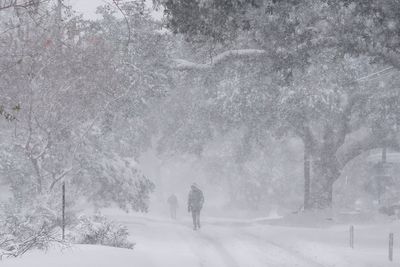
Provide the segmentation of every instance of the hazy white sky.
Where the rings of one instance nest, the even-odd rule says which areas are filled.
[[[92,19],[96,18],[96,16],[95,12],[97,7],[112,2],[112,0],[68,0],[68,1],[76,11],[80,12],[84,14],[85,18]],[[162,17],[162,13],[154,11],[155,12],[152,12],[154,18],[159,19]],[[147,0],[149,8],[150,7],[152,6],[151,1],[152,0]]]
[[[69,2],[73,7],[76,11],[83,13],[86,18],[95,18],[95,13],[97,6],[107,3],[107,0],[73,0],[69,0]]]

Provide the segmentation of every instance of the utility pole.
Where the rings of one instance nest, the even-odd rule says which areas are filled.
[[[65,180],[62,184],[62,240],[65,240],[65,224],[66,226],[65,219]]]
[[[384,191],[384,181],[386,177],[386,172],[387,154],[387,148],[385,144],[382,149],[381,159],[380,176],[378,180],[378,203],[381,204],[381,198]]]
[[[387,162],[387,148],[385,144],[382,150],[382,162],[383,164]]]
[[[391,233],[389,235],[389,254],[388,252],[389,261],[393,261],[393,247],[394,239],[394,235],[395,234]]]

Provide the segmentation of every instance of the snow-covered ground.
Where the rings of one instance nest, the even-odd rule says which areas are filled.
[[[111,214],[114,218],[129,227],[132,241],[136,242],[135,249],[131,250],[89,245],[78,245],[63,250],[53,249],[46,253],[39,251],[31,252],[21,258],[3,260],[0,265],[6,267],[93,267],[123,267],[127,266],[148,267],[198,267],[232,267],[285,266],[289,267],[298,266],[310,267],[319,266],[357,267],[361,266],[371,267],[400,266],[400,251],[399,244],[396,239],[400,234],[400,223],[394,223],[367,225],[355,225],[355,249],[350,249],[348,243],[348,225],[341,225],[317,227],[300,227],[271,225],[267,219],[249,220],[204,218],[201,231],[192,231],[189,217],[184,217],[177,221],[173,221],[165,218],[148,215],[120,214]],[[389,262],[387,254],[388,236],[389,231],[395,233],[394,263]]]

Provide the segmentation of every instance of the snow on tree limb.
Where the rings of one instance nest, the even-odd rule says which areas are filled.
[[[338,151],[336,155],[338,159],[340,166],[344,167],[352,160],[363,153],[370,150],[382,147],[382,137],[374,134],[364,128],[355,133],[356,135],[348,139],[352,139],[347,141],[346,141],[345,145],[341,147]],[[399,147],[399,140],[394,136],[387,136],[385,142],[389,144],[393,147]]]
[[[172,59],[175,64],[172,69],[183,70],[181,71],[188,70],[204,70],[211,69],[220,64],[232,58],[255,57],[266,54],[266,50],[252,49],[241,49],[237,50],[230,50],[223,52],[212,58],[212,61],[209,63],[196,63],[192,62],[182,59]]]
[[[45,2],[50,2],[47,0],[27,0],[23,1],[0,1],[0,11],[7,10],[13,8],[17,8],[26,9],[30,7],[36,7]]]
[[[389,73],[390,74],[393,69],[394,71],[395,67],[391,66],[386,68],[385,68],[381,70],[367,75],[363,77],[356,79],[357,82],[364,82],[374,80],[381,77],[381,76],[385,75]]]

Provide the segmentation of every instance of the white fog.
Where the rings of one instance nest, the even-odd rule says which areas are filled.
[[[294,267],[374,267],[399,266],[400,259],[400,2],[395,0],[107,0],[0,0],[0,267],[126,267],[130,266],[147,267]]]

